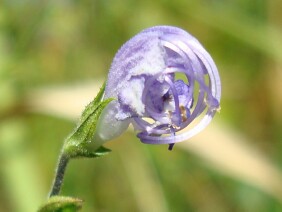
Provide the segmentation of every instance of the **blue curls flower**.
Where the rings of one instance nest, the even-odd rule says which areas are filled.
[[[168,26],[156,26],[144,30],[125,43],[116,54],[112,63],[109,73],[104,95],[104,99],[111,98],[115,99],[104,110],[99,120],[95,135],[95,139],[102,141],[110,140],[118,136],[127,129],[130,123],[134,126],[138,137],[143,143],[154,144],[169,144],[171,149],[175,143],[187,140],[205,128],[210,122],[218,109],[221,95],[221,83],[217,68],[213,60],[209,54],[198,41],[191,35],[180,28]]]
[[[115,56],[110,69],[107,82],[102,87],[97,95],[85,108],[75,129],[65,141],[59,159],[53,184],[49,196],[49,200],[38,211],[45,211],[64,210],[68,208],[81,208],[81,201],[75,198],[59,196],[66,168],[70,159],[82,157],[93,158],[103,156],[110,151],[102,146],[103,143],[118,136],[132,124],[137,132],[137,136],[143,143],[152,144],[168,144],[171,151],[175,143],[187,140],[205,128],[210,122],[215,114],[220,109],[221,85],[220,78],[216,67],[210,55],[196,39],[188,33],[181,29],[169,26],[158,26],[146,29],[135,36],[123,45]]]

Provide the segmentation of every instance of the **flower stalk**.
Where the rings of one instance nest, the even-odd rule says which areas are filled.
[[[66,168],[69,161],[69,159],[68,155],[64,154],[64,152],[63,151],[61,155],[60,155],[57,167],[53,184],[51,188],[51,190],[49,194],[49,198],[53,196],[59,195],[63,182]]]

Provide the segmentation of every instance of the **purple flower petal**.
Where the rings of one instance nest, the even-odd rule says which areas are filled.
[[[127,128],[129,123],[132,123],[136,130],[139,131],[138,136],[142,142],[150,144],[170,144],[169,148],[172,149],[174,143],[180,142],[190,138],[205,128],[210,122],[218,109],[221,95],[221,84],[219,75],[216,66],[208,53],[198,41],[191,35],[183,30],[176,27],[166,26],[156,26],[142,31],[123,45],[114,58],[108,77],[104,98],[116,98],[102,114],[99,124],[105,128],[100,127],[97,131],[98,137],[110,139],[120,134]],[[189,126],[192,122],[196,122],[193,128]]]

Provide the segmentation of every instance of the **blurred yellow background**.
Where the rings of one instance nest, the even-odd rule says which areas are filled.
[[[198,211],[202,212],[239,211],[282,211],[282,82],[282,2],[278,0],[243,1],[203,0],[173,0],[138,1],[130,0],[81,0],[45,1],[25,0],[3,0],[0,9],[0,188],[0,211],[30,212],[36,210],[40,204],[45,202],[50,188],[58,155],[64,139],[73,129],[80,112],[83,108],[95,95],[105,79],[113,57],[122,44],[143,29],[156,25],[172,25],[180,27],[194,35],[206,48],[217,64],[221,76],[223,93],[220,112],[206,130],[189,141],[176,145],[172,152],[167,151],[167,146],[143,145],[131,130],[105,146],[113,150],[109,155],[96,160],[88,160],[84,159],[71,161],[67,169],[62,194],[80,198],[85,201],[82,211],[161,211]]]

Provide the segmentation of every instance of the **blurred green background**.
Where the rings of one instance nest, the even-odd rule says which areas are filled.
[[[112,58],[120,46],[131,37],[143,29],[155,25],[174,25],[189,31],[202,43],[214,58],[221,75],[223,93],[221,107],[221,113],[216,115],[213,125],[219,122],[245,138],[242,142],[243,146],[248,146],[246,155],[253,150],[270,166],[281,175],[282,161],[282,117],[281,113],[282,101],[282,21],[282,2],[278,0],[260,0],[254,1],[236,0],[232,1],[214,0],[173,0],[136,1],[130,0],[64,0],[60,1],[6,0],[0,2],[0,173],[0,211],[14,211],[24,212],[35,211],[37,207],[45,201],[51,184],[58,155],[64,139],[74,128],[75,122],[59,116],[40,113],[32,110],[33,99],[29,98],[30,94],[42,88],[52,88],[52,92],[63,85],[78,86],[97,80],[101,82],[105,80]],[[107,156],[96,160],[73,160],[68,167],[62,192],[63,195],[78,197],[85,201],[82,211],[204,211],[282,211],[282,187],[276,186],[270,188],[267,183],[271,178],[265,179],[266,185],[262,188],[242,180],[227,169],[221,172],[200,153],[191,152],[176,146],[172,152],[167,151],[167,146],[142,145],[131,131],[107,145],[113,152]],[[67,111],[70,106],[64,102],[51,101],[52,105],[57,105]],[[256,172],[256,167],[251,167],[243,162],[241,166],[250,172]],[[222,159],[228,166],[235,162],[226,157]],[[207,141],[206,149],[212,148],[213,143]],[[223,151],[233,151],[225,146]],[[246,156],[238,154],[238,159]],[[260,173],[267,173],[267,168]],[[74,97],[73,102],[80,101]],[[44,99],[44,95],[37,97]]]

